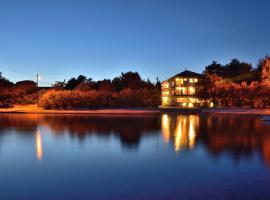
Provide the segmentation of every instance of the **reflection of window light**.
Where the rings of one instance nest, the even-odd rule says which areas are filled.
[[[36,155],[38,160],[42,160],[43,151],[42,150],[42,142],[41,135],[39,129],[38,129],[36,133]]]
[[[165,115],[162,115],[162,131],[164,139],[166,143],[169,141],[170,135],[170,125],[169,118],[167,114],[163,114]]]

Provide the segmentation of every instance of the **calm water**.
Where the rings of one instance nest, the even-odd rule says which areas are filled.
[[[174,115],[148,116],[100,116],[44,115],[32,115],[0,114],[0,199],[8,200],[17,199],[156,199],[270,199],[270,125],[255,117],[225,116]]]

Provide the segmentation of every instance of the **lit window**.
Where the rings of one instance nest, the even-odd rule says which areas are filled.
[[[177,98],[177,102],[180,103],[184,103],[188,101],[188,99],[186,98]]]
[[[169,98],[167,97],[163,97],[162,100],[162,105],[165,105],[163,106],[168,105],[169,101]]]
[[[181,86],[183,83],[183,79],[181,78],[175,78],[176,84],[176,86]]]
[[[181,77],[180,82],[180,84],[183,84],[183,79]]]
[[[190,81],[188,82],[193,83],[194,82],[192,78],[188,80]]]
[[[163,83],[162,86],[164,88],[169,88],[169,83],[167,82],[165,83]]]
[[[185,78],[184,81],[187,81],[187,78]]]
[[[169,95],[169,91],[163,91],[162,94],[162,96],[168,96]]]
[[[199,81],[198,80],[197,78],[194,78],[194,83]]]
[[[193,107],[193,103],[188,103],[188,107]]]
[[[187,103],[182,103],[182,106],[185,107],[187,106]]]
[[[195,88],[193,87],[189,87],[189,94],[192,95],[195,93]]]

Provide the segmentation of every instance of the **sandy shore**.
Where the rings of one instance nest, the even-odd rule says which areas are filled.
[[[160,114],[160,111],[157,109],[101,109],[81,110],[46,110],[42,108],[37,107],[36,105],[32,105],[22,106],[17,105],[12,108],[4,109],[0,109],[0,113],[19,113],[38,114],[109,114],[128,115],[147,115]]]

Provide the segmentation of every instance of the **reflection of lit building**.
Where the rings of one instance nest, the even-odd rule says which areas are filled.
[[[194,115],[184,116],[186,115],[180,115],[176,117],[170,117],[169,115],[165,114],[163,115],[162,116],[162,132],[165,142],[167,142],[171,140],[173,141],[175,151],[178,151],[182,149],[182,148],[186,148],[190,149],[194,147],[195,143],[196,135],[196,130],[198,129],[199,123],[199,117]]]
[[[174,106],[185,107],[190,108],[195,107],[200,105],[200,102],[198,98],[196,98],[196,88],[201,77],[201,74],[200,74],[186,70],[162,82],[162,106]]]
[[[42,148],[42,142],[41,135],[39,129],[38,129],[36,133],[36,156],[38,160],[42,160],[43,153]]]

